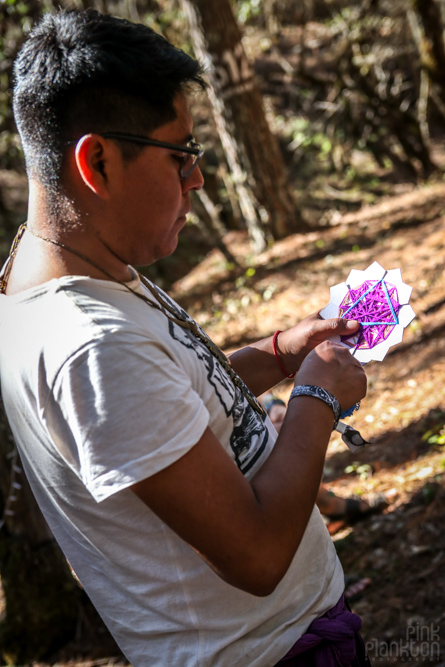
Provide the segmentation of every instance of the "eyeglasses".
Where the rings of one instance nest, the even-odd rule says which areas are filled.
[[[183,153],[183,163],[179,170],[180,178],[187,179],[198,164],[204,153],[204,149],[202,145],[194,141],[190,141],[187,145],[180,145],[128,134],[116,132],[107,132],[102,134],[103,137],[113,139],[170,149]]]

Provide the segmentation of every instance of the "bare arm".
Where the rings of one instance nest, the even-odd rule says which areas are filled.
[[[322,473],[323,464],[333,422],[332,408],[315,398],[299,397],[291,401],[275,449],[250,484],[240,472],[210,429],[186,455],[164,470],[132,487],[135,493],[166,523],[199,553],[204,560],[226,581],[239,588],[256,595],[269,595],[285,574],[299,545],[313,508]],[[342,347],[326,342],[317,347],[304,362],[297,378],[299,383],[321,384],[346,404],[352,404],[364,396],[366,389],[366,379],[360,364]]]
[[[336,319],[324,320],[316,313],[308,317],[292,328],[280,333],[277,343],[279,357],[284,368],[289,375],[298,370],[307,354],[319,344],[332,336],[350,334],[357,330],[359,324],[354,320],[349,320]],[[230,363],[254,394],[258,396],[273,387],[285,377],[274,356],[272,344],[272,335],[238,350],[230,355]]]

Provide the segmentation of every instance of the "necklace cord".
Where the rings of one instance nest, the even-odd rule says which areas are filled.
[[[194,320],[179,318],[172,307],[157,291],[147,278],[138,272],[137,274],[140,281],[155,299],[155,302],[143,294],[133,289],[126,283],[115,277],[89,257],[59,241],[38,234],[30,229],[26,223],[22,223],[13,241],[9,256],[4,267],[3,273],[0,277],[0,294],[5,294],[11,270],[19,244],[26,230],[30,232],[34,237],[61,248],[75,255],[101,272],[111,280],[123,286],[126,290],[142,300],[148,305],[163,313],[168,319],[182,328],[189,330],[208,350],[219,362],[227,372],[233,383],[240,391],[251,407],[264,418],[266,414],[261,404],[232,367],[227,357],[200,328]]]
[[[11,246],[10,252],[5,264],[4,264],[0,278],[0,294],[5,294],[9,278],[17,250],[22,237],[27,228],[26,222],[20,225],[20,226]]]

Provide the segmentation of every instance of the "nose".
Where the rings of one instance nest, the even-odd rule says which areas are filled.
[[[189,175],[184,179],[182,179],[182,186],[184,194],[192,190],[201,190],[204,184],[204,179],[201,170],[198,164]]]

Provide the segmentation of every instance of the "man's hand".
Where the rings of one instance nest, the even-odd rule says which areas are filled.
[[[355,334],[359,327],[359,323],[355,320],[343,320],[339,318],[324,320],[320,317],[319,313],[315,313],[291,328],[280,333],[277,340],[277,351],[282,367],[290,375],[299,369],[307,355],[320,344],[334,336]],[[272,335],[237,351],[230,355],[230,361],[233,367],[246,383],[254,394],[258,396],[272,387],[283,379],[283,372],[273,353]]]
[[[280,357],[285,368],[289,369],[289,373],[299,369],[304,360],[310,351],[314,349],[316,346],[334,336],[350,335],[356,332],[359,327],[359,323],[355,320],[346,320],[339,318],[325,320],[320,317],[318,312],[306,318],[292,328],[280,333],[278,341],[279,351]]]
[[[347,409],[362,399],[366,394],[367,380],[362,366],[358,360],[352,356],[347,348],[330,341],[324,341],[308,354],[298,371],[295,381],[295,385],[309,384],[322,387],[334,395],[339,401],[343,409]]]

